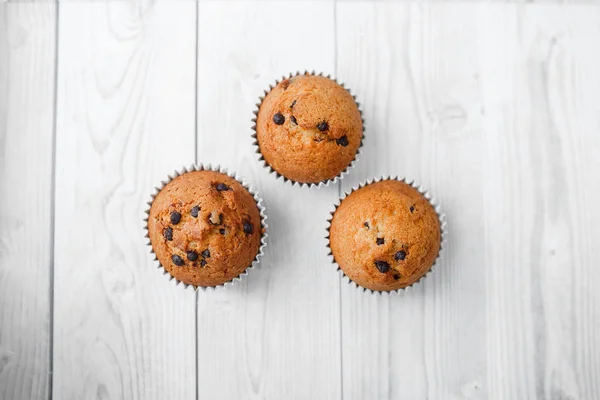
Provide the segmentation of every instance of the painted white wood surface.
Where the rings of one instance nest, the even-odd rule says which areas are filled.
[[[251,139],[252,113],[260,95],[277,78],[292,71],[310,69],[332,73],[335,66],[334,5],[332,1],[305,2],[300,6],[276,1],[240,2],[203,1],[199,3],[198,40],[198,161],[225,164],[253,182],[266,202],[269,228],[268,246],[260,269],[251,273],[244,284],[230,291],[198,294],[198,386],[200,398],[247,399],[317,398],[334,399],[341,396],[339,277],[328,268],[322,237],[327,212],[338,195],[338,186],[308,191],[277,180],[257,160]]]
[[[0,4],[0,399],[28,399],[47,398],[49,389],[50,331],[51,240],[52,194],[54,97],[55,91],[55,35],[56,4]]]
[[[342,289],[343,395],[351,399],[374,398],[439,399],[484,398],[486,385],[485,272],[482,238],[483,230],[481,151],[483,133],[479,127],[483,105],[479,101],[477,49],[474,45],[479,21],[476,6],[440,6],[430,7],[391,2],[382,4],[344,3],[337,6],[338,74],[348,77],[359,90],[358,94],[363,100],[369,135],[364,158],[359,171],[343,183],[343,189],[348,191],[355,183],[373,176],[398,175],[414,179],[432,192],[441,204],[449,222],[449,240],[445,247],[445,257],[433,273],[421,283],[400,296],[368,296],[346,284]]]
[[[320,2],[226,1],[60,3],[56,38],[56,4],[0,5],[0,210],[0,399],[116,399],[600,399],[600,297],[594,290],[600,283],[600,211],[595,207],[600,199],[600,5],[545,5],[331,1]],[[248,179],[264,198],[269,218],[269,243],[261,267],[232,289],[197,293],[176,286],[156,270],[143,242],[141,218],[150,189],[170,171],[195,161],[223,164]],[[393,173],[415,178],[438,198],[449,219],[449,236],[444,261],[420,286],[397,297],[375,297],[344,284],[327,260],[323,237],[326,217],[338,195],[368,177]],[[333,74],[350,87],[363,105],[367,129],[364,153],[352,174],[339,185],[309,192],[274,179],[257,161],[250,140],[252,111],[258,96],[277,76],[306,68]],[[52,207],[53,117],[57,116],[54,211]],[[53,109],[55,51],[58,57],[57,106]],[[48,321],[52,295],[54,321]],[[28,257],[15,269],[20,253]]]
[[[157,271],[143,239],[142,220],[151,188],[180,165],[193,162],[195,103],[195,38],[196,20],[194,3],[158,3],[146,6],[117,2],[108,4],[68,3],[60,4],[59,27],[57,129],[57,148],[54,315],[54,375],[53,394],[55,399],[190,399],[195,397],[195,294],[175,286]]]

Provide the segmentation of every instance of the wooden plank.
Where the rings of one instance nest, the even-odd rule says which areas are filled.
[[[337,8],[338,65],[340,74],[350,75],[364,91],[363,96],[370,139],[364,154],[376,154],[355,179],[388,172],[415,177],[433,191],[448,215],[450,238],[443,263],[420,289],[396,298],[373,298],[342,288],[343,398],[597,398],[598,394],[599,300],[591,291],[600,281],[598,250],[592,247],[592,238],[600,238],[597,223],[600,213],[594,206],[600,196],[600,182],[593,177],[598,168],[599,127],[597,70],[600,59],[591,49],[598,40],[598,7],[537,7],[486,5],[473,6],[441,4],[423,5],[340,3]]]
[[[483,137],[478,80],[479,66],[472,40],[478,31],[476,6],[412,5],[394,2],[373,4],[346,2],[337,6],[338,72],[359,88],[358,94],[364,101],[368,138],[361,170],[343,183],[345,191],[359,181],[372,177],[391,174],[415,179],[431,191],[442,205],[449,221],[449,239],[442,264],[416,289],[398,296],[372,296],[347,286],[342,287],[343,398],[452,398],[461,394],[481,398],[486,376],[485,301],[472,301],[484,295],[480,282],[485,282],[484,250],[477,245],[483,233],[483,226],[477,222],[483,216],[481,162],[480,149]]]
[[[253,271],[241,285],[227,290],[198,294],[198,378],[199,398],[290,399],[340,398],[339,277],[328,265],[323,240],[326,216],[338,194],[338,186],[312,190],[294,188],[271,175],[257,161],[250,136],[254,106],[263,90],[277,78],[292,71],[308,69],[332,73],[334,69],[334,10],[332,1],[306,3],[263,1],[253,3],[205,1],[199,2],[198,47],[198,159],[202,162],[222,163],[249,179],[264,197],[269,219],[269,235],[266,253],[259,270]]]
[[[155,3],[140,7],[135,4],[119,3],[70,3],[61,5],[59,19],[59,51],[57,129],[55,324],[54,397],[59,399],[109,398],[146,399],[192,399],[195,395],[195,296],[193,291],[177,287],[157,271],[145,244],[142,219],[151,188],[172,171],[194,161],[196,7],[194,3]]]
[[[499,13],[490,8],[482,15],[481,22],[486,27],[479,48],[485,73],[481,74],[486,115],[486,142],[483,169],[484,177],[485,240],[488,302],[488,354],[490,398],[561,398],[583,399],[599,397],[600,345],[600,301],[593,288],[600,284],[599,253],[591,241],[600,237],[600,211],[594,206],[600,198],[600,184],[598,180],[600,139],[599,135],[600,61],[597,52],[589,51],[600,41],[600,9],[596,7],[510,7]]]
[[[50,302],[52,191],[52,150],[53,144],[56,4],[0,4],[0,399],[44,399],[48,397],[50,370]]]

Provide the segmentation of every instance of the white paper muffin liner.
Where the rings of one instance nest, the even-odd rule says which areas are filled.
[[[334,210],[330,212],[330,217],[328,218],[326,228],[327,234],[325,238],[327,242],[327,247],[329,251],[328,255],[332,264],[336,265],[337,269],[345,281],[364,292],[370,292],[375,295],[377,294],[381,295],[398,294],[404,291],[408,291],[418,287],[426,276],[433,272],[434,269],[441,259],[446,242],[447,236],[445,214],[441,212],[440,207],[428,191],[414,181],[409,181],[405,178],[394,177],[390,176],[384,176],[367,180],[355,186],[349,191],[345,192],[338,200],[334,207]],[[330,247],[330,230],[333,217],[337,209],[345,198],[355,191],[371,184],[387,180],[396,180],[407,184],[413,187],[427,199],[434,209],[438,217],[440,224],[440,249],[437,257],[434,263],[428,271],[415,282],[403,288],[389,291],[377,291],[366,288],[358,284],[348,277],[337,263]]]
[[[359,103],[349,89],[330,75],[325,75],[322,73],[317,73],[314,71],[295,72],[276,80],[274,84],[269,85],[268,89],[264,89],[264,95],[259,96],[259,100],[256,104],[256,108],[253,112],[254,116],[251,120],[253,124],[251,128],[253,132],[252,136],[256,154],[258,155],[258,159],[269,172],[271,174],[275,175],[276,179],[282,178],[285,184],[289,182],[293,186],[308,187],[309,189],[327,186],[331,183],[335,184],[348,174],[358,160],[360,154],[364,143],[365,135],[365,123],[362,110]],[[281,81],[300,75],[304,75],[323,76],[336,82],[350,94],[354,100],[361,115],[362,127],[363,133],[360,144],[353,159],[348,165],[340,174],[333,178],[316,183],[307,183],[295,181],[286,177],[275,170],[266,161],[261,152],[257,137],[257,121],[258,113],[263,101],[270,91],[278,85]]]
[[[264,249],[267,243],[266,239],[268,238],[267,230],[268,226],[266,222],[267,218],[265,208],[262,203],[262,199],[245,180],[241,178],[235,173],[231,173],[226,169],[222,168],[218,165],[214,166],[210,164],[200,164],[196,165],[192,165],[188,168],[184,167],[179,171],[175,171],[173,176],[169,175],[167,181],[161,181],[160,185],[156,187],[154,192],[151,196],[150,201],[147,202],[148,207],[145,211],[144,228],[146,232],[145,236],[148,240],[147,244],[153,257],[158,269],[162,270],[164,275],[168,275],[171,280],[175,280],[176,285],[183,284],[184,288],[193,287],[195,291],[199,289],[203,291],[214,289],[221,287],[231,286],[238,282],[260,263],[260,259],[264,253]],[[158,194],[170,181],[179,176],[192,171],[202,171],[204,170],[218,172],[226,175],[238,181],[253,197],[259,210],[261,221],[261,239],[258,252],[253,261],[241,274],[222,284],[214,286],[197,286],[185,283],[180,281],[172,275],[162,266],[155,254],[149,237],[148,224],[148,220],[151,206],[155,198]]]

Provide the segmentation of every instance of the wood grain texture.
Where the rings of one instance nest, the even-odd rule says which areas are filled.
[[[442,205],[449,221],[449,235],[443,262],[421,284],[400,296],[372,296],[348,286],[342,288],[342,325],[344,398],[461,398],[466,392],[473,398],[483,398],[486,367],[485,317],[485,298],[480,282],[485,282],[484,254],[480,247],[483,226],[475,223],[482,215],[480,156],[479,148],[482,140],[480,105],[477,79],[478,67],[470,41],[476,29],[477,19],[472,6],[432,7],[389,2],[376,4],[356,3],[340,3],[337,8],[338,50],[338,73],[349,77],[363,101],[369,135],[360,170],[342,184],[345,190],[360,181],[371,177],[392,174],[415,179],[431,191]]]
[[[49,391],[50,311],[52,161],[55,80],[55,38],[56,6],[51,4],[0,4],[0,11],[0,399],[46,399]]]
[[[486,27],[479,51],[486,62],[482,82],[486,116],[486,133],[484,175],[485,242],[488,303],[488,349],[490,398],[599,399],[600,337],[597,323],[600,319],[600,298],[593,291],[600,282],[599,253],[591,244],[592,238],[598,238],[600,211],[594,206],[600,198],[599,166],[600,78],[592,72],[600,70],[600,59],[587,48],[600,40],[600,7],[512,7],[504,10],[500,19],[494,9],[486,9],[480,21]],[[492,52],[483,42],[495,42],[499,51]]]
[[[266,399],[520,399],[587,400],[600,398],[600,250],[596,244],[600,238],[600,54],[600,7],[583,1],[578,4],[420,3],[349,1],[278,2],[274,1],[77,2],[5,3],[0,0],[0,399]],[[143,210],[153,187],[167,174],[194,161],[224,165],[249,180],[264,198],[269,218],[269,242],[260,267],[231,289],[195,293],[176,286],[157,271],[143,239]],[[418,179],[439,201],[448,217],[449,238],[442,263],[421,285],[397,297],[371,296],[341,282],[324,249],[325,220],[340,192],[367,178],[389,174]],[[355,92],[363,106],[367,130],[363,155],[342,184],[309,191],[284,184],[261,166],[251,144],[252,109],[263,89],[284,73],[305,69],[332,73]],[[56,119],[55,227],[52,231],[53,115]]]
[[[199,1],[198,44],[198,158],[200,162],[211,162],[226,165],[251,181],[264,198],[268,216],[269,232],[266,254],[259,270],[252,271],[243,284],[228,290],[198,294],[198,379],[199,399],[334,399],[340,397],[339,277],[327,264],[323,238],[327,214],[338,194],[338,186],[314,190],[294,188],[271,175],[257,160],[250,137],[254,105],[266,87],[288,72],[306,69],[334,73],[334,51],[333,2],[233,2]]]
[[[195,397],[195,293],[169,283],[157,270],[145,244],[142,219],[145,206],[153,187],[170,172],[194,160],[195,82],[195,3],[170,3],[140,4],[121,3],[70,3],[61,5],[59,19],[59,66],[58,71],[55,287],[54,334],[54,399],[190,399]]]
[[[600,281],[598,252],[591,245],[591,238],[597,238],[600,213],[593,205],[600,199],[600,184],[597,179],[599,85],[597,56],[587,48],[598,41],[598,7],[471,5],[405,5],[397,3],[370,4],[346,2],[337,5],[338,73],[349,76],[362,91],[370,135],[362,165],[366,167],[342,185],[345,189],[358,180],[384,173],[398,174],[416,178],[433,192],[449,217],[449,241],[443,261],[422,287],[398,297],[373,298],[342,287],[343,398],[491,398],[589,399],[598,397],[598,342],[599,298],[591,292]]]

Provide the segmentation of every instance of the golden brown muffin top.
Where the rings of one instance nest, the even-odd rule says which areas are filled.
[[[196,286],[216,286],[232,280],[243,272],[251,265],[259,250],[262,232],[261,219],[255,199],[238,181],[222,173],[204,170],[185,173],[171,180],[158,194],[152,202],[148,222],[148,231],[153,250],[162,266],[174,277],[184,283]]]
[[[384,180],[364,187],[355,191],[342,201],[333,216],[330,228],[330,247],[335,260],[345,274],[358,285],[374,291],[391,291],[411,285],[429,271],[437,258],[440,248],[441,236],[440,223],[437,213],[427,199],[413,187],[403,182],[395,180]]]
[[[257,140],[261,153],[267,164],[280,174],[291,180],[303,183],[317,183],[334,178],[344,171],[353,160],[362,140],[362,118],[356,102],[350,93],[334,81],[323,76],[307,75],[299,75],[282,81],[268,93],[260,106],[256,123]]]

